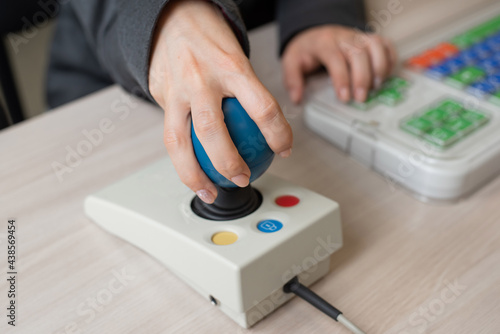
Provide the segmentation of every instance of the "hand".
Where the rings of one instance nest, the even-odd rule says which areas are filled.
[[[308,29],[300,33],[292,39],[286,47],[282,57],[282,63],[285,85],[293,102],[298,104],[302,99],[304,87],[304,75],[313,72],[321,66],[325,66],[333,82],[338,99],[343,102],[348,102],[353,98],[360,102],[365,101],[371,88],[378,88],[391,72],[397,57],[392,43],[376,34],[366,33],[342,26],[330,25],[325,25]]]
[[[216,188],[200,167],[194,153],[191,138],[191,121],[202,145],[217,171],[240,187],[245,187],[249,184],[250,171],[232,141],[225,125],[221,106],[223,97],[236,97],[260,129],[271,149],[282,157],[286,157],[291,154],[292,138],[291,129],[275,99],[257,78],[234,33],[216,6],[206,1],[184,1],[169,1],[157,24],[152,47],[149,75],[149,90],[156,101],[164,110],[165,115],[164,134],[164,142],[180,179],[206,203],[212,203],[218,194]]]

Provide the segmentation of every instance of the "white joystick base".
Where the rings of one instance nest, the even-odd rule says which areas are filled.
[[[105,229],[131,243],[155,257],[180,278],[218,307],[241,326],[248,328],[291,298],[291,294],[284,294],[281,287],[296,274],[304,285],[309,285],[329,272],[330,255],[342,246],[341,222],[338,204],[318,194],[270,175],[264,175],[251,185],[263,195],[263,202],[256,211],[245,217],[228,221],[214,221],[201,218],[191,211],[192,191],[181,183],[168,157],[86,198],[85,211],[88,216]],[[298,204],[288,207],[282,207],[276,204],[275,199],[284,195],[292,195],[300,200]]]

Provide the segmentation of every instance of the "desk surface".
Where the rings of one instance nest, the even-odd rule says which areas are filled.
[[[0,199],[2,216],[0,224],[0,249],[5,253],[8,217],[15,218],[18,224],[18,320],[15,330],[6,325],[6,255],[1,255],[0,301],[2,305],[0,332],[20,333],[348,333],[344,329],[298,299],[292,300],[249,331],[243,330],[148,255],[102,230],[84,216],[82,204],[85,196],[165,156],[162,140],[163,117],[161,111],[143,102],[128,98],[119,87],[111,87],[88,97],[0,132]],[[333,271],[313,287],[315,291],[341,309],[349,318],[370,333],[500,333],[500,178],[496,179],[469,198],[455,205],[431,205],[418,202],[402,190],[391,186],[382,177],[359,164],[306,129],[298,108],[291,106],[281,85],[281,75],[274,48],[258,48],[275,42],[275,33],[268,27],[252,33],[253,62],[259,76],[280,102],[294,130],[295,142],[293,156],[286,160],[276,159],[269,171],[340,202],[342,213],[345,246],[331,258]],[[69,151],[77,149],[86,138],[83,132],[98,128],[103,119],[108,119],[112,130],[79,161],[73,157],[71,168],[59,180],[53,169],[54,161],[64,164]]]

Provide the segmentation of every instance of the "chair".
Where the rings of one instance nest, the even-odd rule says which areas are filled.
[[[0,4],[0,87],[5,103],[4,107],[0,106],[0,129],[7,127],[9,123],[14,124],[23,121],[25,118],[23,112],[15,79],[12,72],[12,68],[11,64],[4,41],[4,37],[9,33],[16,32],[22,34],[22,30],[26,24],[30,24],[36,28],[35,18],[40,25],[40,18],[51,18],[58,12],[57,8],[52,8],[52,13],[48,12],[47,4],[37,0],[17,0],[15,1],[5,1]],[[52,2],[58,7],[57,1]]]
[[[3,117],[6,118],[5,112],[7,112],[9,116],[10,120],[13,124],[20,122],[24,119],[23,113],[19,97],[17,90],[15,81],[12,73],[11,68],[6,49],[4,43],[0,43],[0,84],[5,102],[5,106],[7,110],[2,110]],[[6,127],[4,126],[0,120],[0,128]]]

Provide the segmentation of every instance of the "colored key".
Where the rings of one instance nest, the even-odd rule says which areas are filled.
[[[398,77],[391,77],[384,83],[383,87],[389,88],[393,88],[399,90],[397,91],[402,91],[409,87],[409,85],[410,85],[408,81],[402,78]]]
[[[458,117],[449,120],[443,124],[445,128],[458,133],[463,133],[467,131],[472,130],[472,127],[473,123],[465,119]]]
[[[419,118],[414,118],[407,121],[407,122],[402,125],[403,129],[404,129],[408,131],[417,135],[422,135],[426,133],[430,130],[432,129],[432,122],[429,121],[425,119]]]
[[[430,121],[434,123],[438,123],[443,121],[447,118],[449,117],[449,113],[447,111],[443,110],[438,107],[438,108],[431,109],[431,110],[423,114],[422,118],[423,118]]]
[[[489,82],[485,80],[481,81],[479,81],[474,83],[467,88],[467,92],[479,98],[483,98],[487,96],[496,91],[496,87],[492,84]]]
[[[426,139],[432,143],[437,145],[443,147],[449,146],[457,140],[458,140],[458,136],[456,132],[450,130],[443,127],[438,127],[433,129],[424,136],[425,138]]]
[[[378,94],[377,98],[380,102],[389,106],[394,106],[399,102],[401,101],[403,96],[399,90],[392,88],[386,88],[381,90]]]
[[[456,114],[462,111],[462,105],[459,103],[455,101],[450,99],[445,99],[447,100],[443,100],[438,106],[439,109],[444,111],[451,115]]]
[[[463,105],[456,101],[451,99],[445,99],[439,103],[403,121],[400,125],[401,129],[419,138],[427,141],[442,149],[444,149],[461,140],[475,131],[488,122],[489,118],[486,114],[476,110],[467,110]],[[500,101],[500,93],[498,97]]]
[[[358,109],[365,111],[370,109],[375,106],[381,103],[390,106],[394,106],[401,102],[404,98],[404,94],[410,85],[408,81],[400,77],[392,77],[385,81],[380,90],[370,92],[370,93],[367,99],[364,103],[361,103],[354,101],[351,104]]]
[[[469,85],[474,82],[482,78],[486,74],[483,70],[477,67],[470,66],[463,69],[455,74],[451,76],[447,79],[447,83],[458,88],[462,88]]]
[[[441,43],[407,60],[407,66],[419,72],[423,72],[427,77],[444,82],[458,89],[463,89],[468,93],[479,98],[483,98],[497,105],[500,103],[498,93],[500,89],[500,15],[456,36],[449,41]]]

